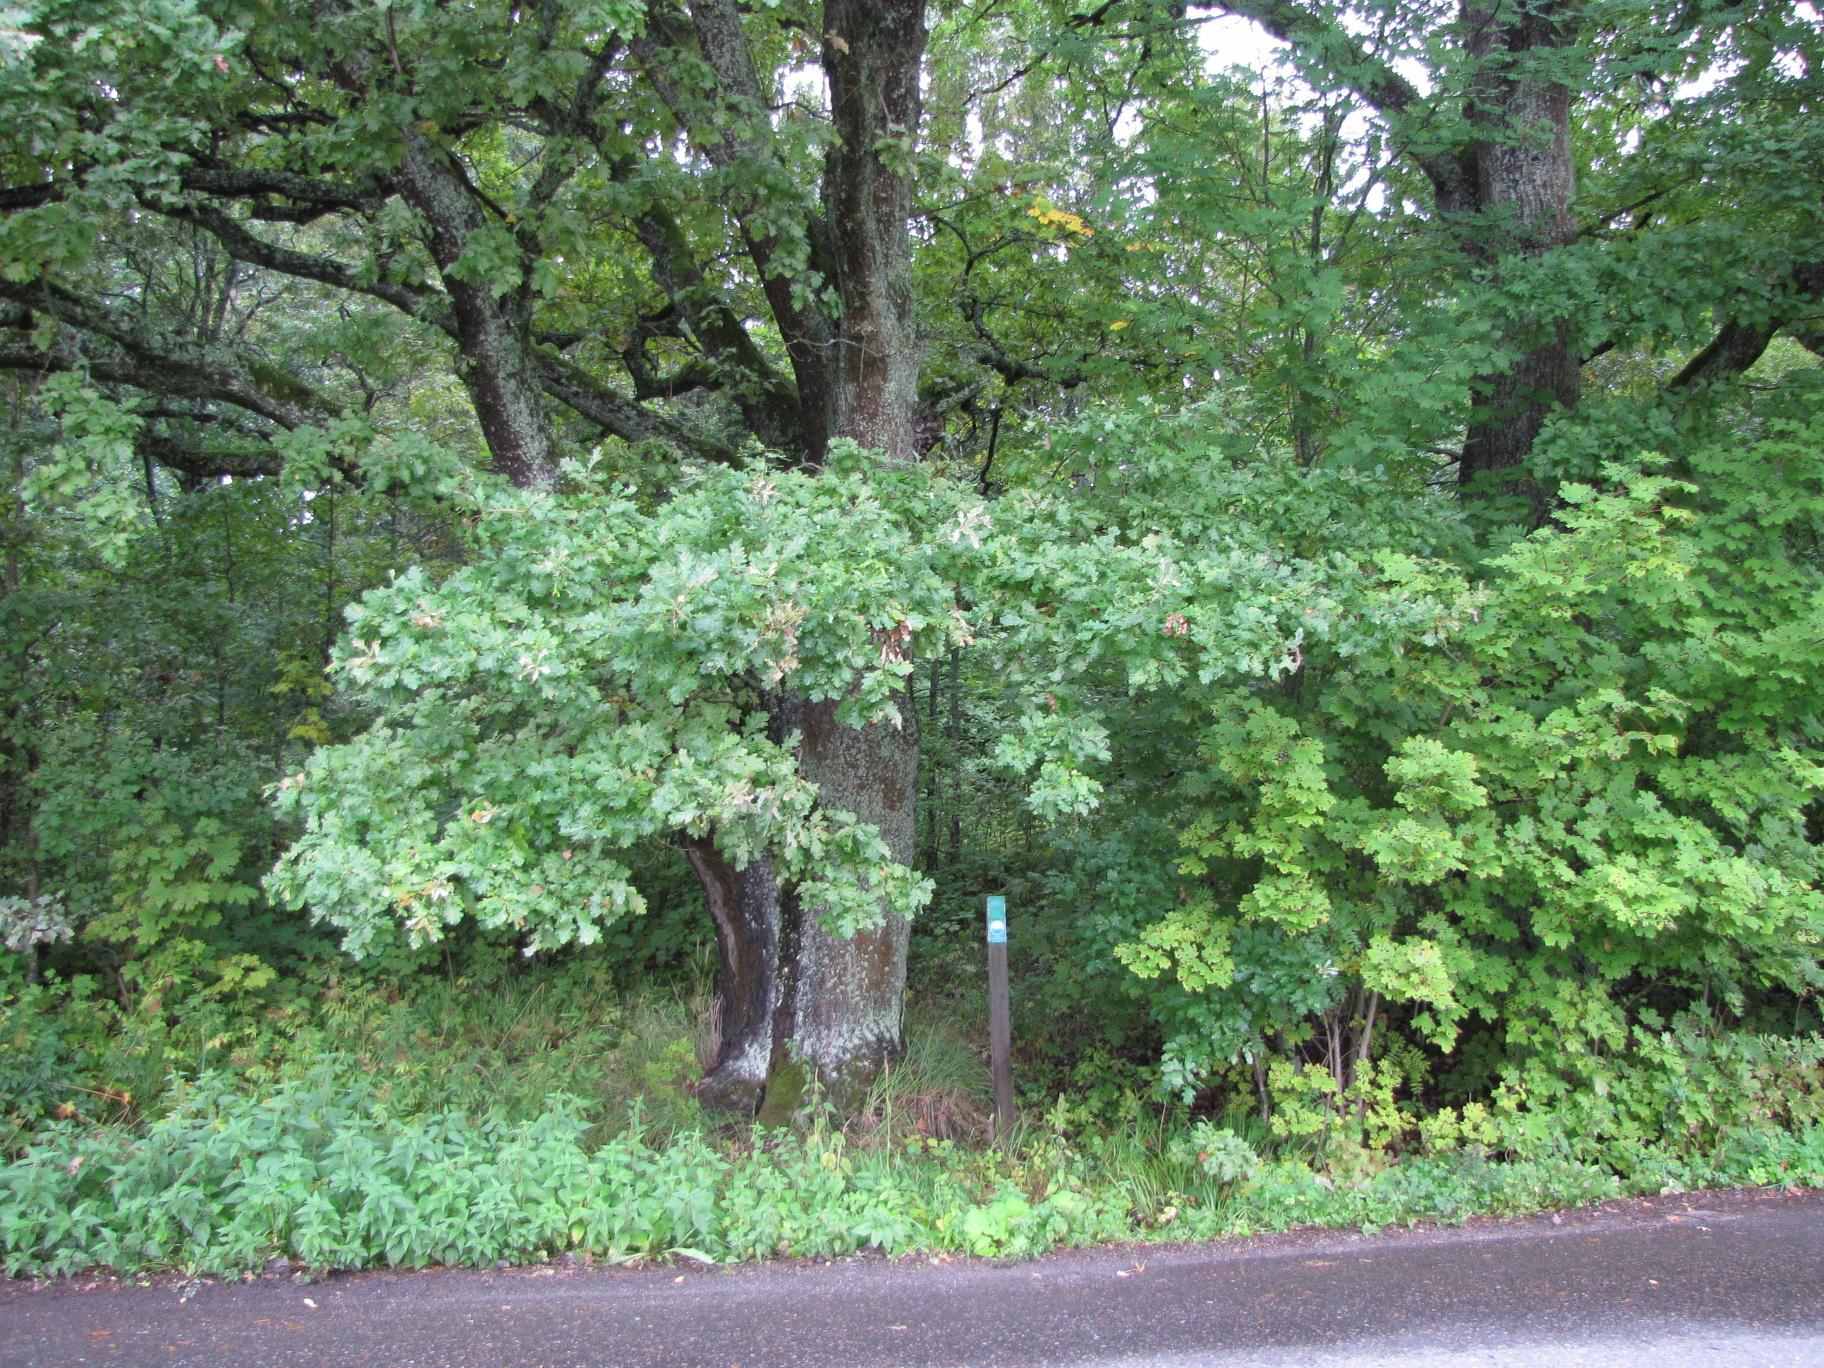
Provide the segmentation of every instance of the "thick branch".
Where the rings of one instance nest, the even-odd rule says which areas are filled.
[[[283,463],[278,452],[268,444],[231,448],[186,442],[168,430],[148,428],[140,434],[137,444],[139,450],[163,467],[197,480],[208,480],[227,475],[238,479],[277,476]]]
[[[708,286],[683,231],[670,214],[650,206],[635,219],[634,229],[652,261],[653,278],[671,302],[684,328],[718,370],[729,371],[735,397],[749,426],[762,443],[777,450],[793,450],[802,438],[802,413],[795,387],[781,375],[755,342],[732,307]]]
[[[369,275],[346,263],[271,243],[247,230],[239,221],[212,205],[188,203],[169,210],[171,216],[194,224],[212,234],[235,259],[281,274],[365,295],[380,300],[454,338],[458,327],[449,300],[438,292]]]
[[[736,452],[689,430],[674,419],[612,392],[562,357],[548,352],[539,352],[533,359],[541,389],[605,431],[630,443],[658,441],[687,452],[692,452],[717,460],[732,460]]]
[[[527,203],[534,211],[547,207],[580,166],[580,158],[569,154],[569,145],[592,150],[600,143],[602,133],[597,117],[603,83],[609,73],[611,61],[621,45],[613,39],[588,56],[588,66],[578,83],[567,106],[541,96],[534,99],[530,107],[545,121],[547,141],[543,151],[539,175],[527,194]],[[552,5],[545,13],[555,17],[558,8]]]
[[[1820,301],[1824,301],[1824,261],[1800,264],[1790,273],[1765,317],[1755,322],[1727,321],[1713,339],[1668,382],[1668,389],[1681,390],[1713,383],[1741,374],[1754,365],[1780,330],[1796,324],[1791,330],[1800,343],[1815,351],[1820,330],[1815,317]]]
[[[648,36],[633,45],[648,79],[679,123],[721,173],[751,179],[754,169],[779,166],[765,99],[737,6],[730,0],[705,0],[690,7],[697,54],[712,83],[708,95],[698,98],[688,93],[674,75],[689,39],[675,19],[653,15]],[[799,264],[788,259],[785,241],[777,227],[779,206],[746,192],[731,203],[746,249],[787,348],[798,392],[802,447],[820,454],[827,439],[825,424],[831,380],[828,369],[835,323],[823,310],[804,298],[797,278]],[[810,265],[824,258],[825,227],[809,202],[796,208]]]
[[[96,378],[124,383],[161,395],[228,402],[291,430],[337,417],[339,408],[302,381],[268,362],[247,359],[227,348],[206,348],[168,333],[148,331],[100,305],[49,282],[26,285],[0,280],[0,296],[44,313],[78,332],[77,352],[49,353],[27,347],[28,356],[13,355],[14,368],[63,370],[85,361]]]
[[[556,466],[556,441],[544,410],[533,361],[529,299],[524,285],[498,293],[493,282],[468,280],[455,271],[467,248],[488,226],[476,194],[450,153],[435,146],[414,129],[403,133],[405,150],[396,175],[401,194],[427,223],[429,246],[453,305],[456,335],[462,355],[460,377],[468,391],[496,470],[517,485],[530,486],[549,480]]]
[[[457,313],[448,297],[431,289],[369,277],[348,264],[271,243],[248,231],[240,222],[212,206],[191,204],[172,211],[174,216],[196,224],[214,235],[235,258],[271,271],[376,298],[461,343]],[[649,412],[559,357],[536,354],[530,363],[536,388],[598,424],[605,432],[631,442],[660,440],[690,451],[703,445],[670,419]],[[715,451],[710,454],[720,457],[730,453]]]
[[[286,172],[192,164],[178,173],[177,188],[186,192],[251,202],[253,218],[275,221],[306,222],[340,210],[373,210],[380,203],[377,188],[371,185],[346,185]],[[80,184],[86,169],[64,180],[0,187],[0,212],[11,212],[38,207],[62,200]]]
[[[279,453],[252,424],[230,423],[234,445],[187,441],[158,420],[167,415],[205,423],[218,416],[207,412],[164,415],[155,410],[141,414],[149,421],[137,438],[137,449],[160,465],[196,480],[216,479],[224,475],[247,478],[278,475],[283,464]],[[92,379],[111,384],[118,384],[149,391],[167,378],[121,362],[83,362],[78,354],[45,352],[26,344],[0,342],[0,369],[43,374],[65,372],[81,367]]]

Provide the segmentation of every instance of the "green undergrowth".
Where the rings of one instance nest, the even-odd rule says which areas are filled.
[[[280,1255],[312,1270],[534,1262],[569,1253],[610,1261],[674,1258],[719,1263],[746,1259],[938,1252],[1025,1258],[1055,1248],[1112,1241],[1205,1239],[1312,1226],[1375,1228],[1424,1220],[1449,1222],[1712,1185],[1824,1186],[1824,1126],[1740,1128],[1702,1147],[1636,1143],[1602,1157],[1578,1157],[1562,1144],[1527,1156],[1466,1145],[1398,1157],[1263,1155],[1234,1132],[1198,1122],[1068,1137],[1029,1117],[1004,1149],[978,1143],[969,1098],[930,1101],[952,1060],[939,1048],[879,1088],[860,1119],[841,1126],[815,1114],[796,1132],[654,1125],[637,1102],[616,1122],[605,1103],[553,1093],[533,1115],[502,1108],[414,1110],[344,1057],[263,1089],[221,1073],[182,1083],[164,1114],[127,1126],[52,1120],[0,1172],[0,1256],[9,1275],[56,1276],[98,1267],[230,1275],[259,1270]]]
[[[591,1109],[573,1097],[554,1095],[541,1115],[393,1114],[372,1090],[329,1075],[286,1083],[256,1098],[209,1079],[191,1085],[173,1111],[137,1131],[57,1124],[0,1174],[0,1245],[8,1274],[60,1275],[97,1267],[236,1275],[283,1255],[313,1270],[532,1262],[575,1251],[606,1260],[681,1258],[715,1263],[772,1257],[944,1251],[1018,1258],[1065,1246],[1120,1240],[1213,1238],[1315,1225],[1373,1228],[1423,1220],[1455,1221],[1704,1185],[1824,1185],[1824,1129],[1739,1136],[1705,1159],[1660,1154],[1630,1173],[1572,1158],[1499,1161],[1475,1152],[1408,1158],[1358,1180],[1340,1180],[1296,1159],[1265,1161],[1161,1195],[1130,1171],[1044,1135],[1004,1152],[916,1138],[875,1148],[857,1144],[846,1130],[819,1125],[799,1133],[753,1131],[735,1141],[697,1130],[658,1137],[639,1121],[597,1145]]]
[[[597,1139],[621,1127],[637,1102],[648,1125],[663,1131],[701,1124],[687,1085],[696,1076],[695,1023],[703,1013],[705,989],[682,985],[631,992],[610,972],[573,960],[509,973],[471,956],[460,972],[412,974],[397,984],[349,975],[326,982],[276,981],[245,1000],[224,1004],[192,999],[173,1012],[144,997],[126,1004],[98,992],[91,977],[0,992],[0,1150],[15,1151],[54,1115],[92,1124],[136,1126],[167,1111],[183,1094],[182,1079],[215,1076],[251,1093],[325,1071],[357,1079],[395,1116],[443,1109],[534,1116],[558,1092],[592,1098]]]
[[[464,972],[418,973],[404,989],[349,979],[306,992],[266,988],[263,1009],[164,1017],[89,998],[69,982],[0,994],[0,1261],[8,1276],[170,1269],[224,1275],[260,1270],[277,1256],[309,1270],[537,1262],[567,1253],[608,1261],[949,1253],[1012,1257],[1104,1241],[1200,1239],[1311,1226],[1367,1227],[1533,1211],[1630,1195],[1721,1185],[1824,1186],[1824,1039],[1750,1034],[1687,1015],[1639,1038],[1560,1090],[1504,1088],[1453,1106],[1384,1068],[1341,1097],[1327,1093],[1322,1070],[1271,1074],[1271,1119],[1262,1119],[1247,1089],[1191,1107],[1147,1085],[1145,1070],[1083,1040],[1055,1060],[1037,1045],[1021,1057],[1021,1118],[1001,1145],[992,1143],[985,1060],[964,1023],[980,1020],[979,983],[959,973],[908,1007],[907,1052],[843,1118],[811,1104],[794,1130],[761,1130],[704,1113],[693,1092],[707,1046],[707,964],[668,987],[630,990],[581,961],[505,969],[472,957]]]

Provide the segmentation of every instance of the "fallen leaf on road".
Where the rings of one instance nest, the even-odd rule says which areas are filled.
[[[89,1335],[90,1339],[101,1339],[111,1336],[111,1331],[105,1329],[97,1330],[91,1331]]]

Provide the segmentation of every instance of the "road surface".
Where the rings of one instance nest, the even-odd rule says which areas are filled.
[[[748,1266],[724,1270],[555,1268],[348,1275],[302,1285],[283,1275],[228,1286],[163,1278],[144,1285],[101,1278],[41,1285],[0,1284],[0,1364],[442,1365],[795,1365],[1285,1365],[1599,1364],[1824,1365],[1824,1195],[1747,1191],[1662,1198],[1515,1221],[1362,1236],[1319,1231],[1241,1241],[1068,1252],[1025,1264],[929,1259]]]

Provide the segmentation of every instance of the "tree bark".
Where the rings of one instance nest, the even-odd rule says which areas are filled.
[[[790,1049],[840,1092],[866,1081],[883,1063],[900,1055],[909,921],[888,911],[878,926],[843,939],[823,928],[816,908],[788,896],[783,905],[784,944],[794,953],[786,973],[782,1023],[790,1032]],[[793,722],[800,734],[799,769],[819,786],[821,803],[832,810],[847,811],[878,828],[895,860],[908,865],[913,861],[918,732],[910,720],[904,728],[881,723],[858,729],[837,722],[833,701],[801,705]],[[772,1061],[775,1071],[788,1061],[778,1046]]]
[[[1813,353],[1824,354],[1824,328],[1818,320],[1820,301],[1824,301],[1824,261],[1800,261],[1773,289],[1774,299],[1751,322],[1732,317],[1724,322],[1711,342],[1689,360],[1667,384],[1669,390],[1689,390],[1742,374],[1753,366],[1782,329]]]
[[[685,851],[703,887],[716,935],[718,1052],[698,1094],[709,1105],[753,1112],[784,1078],[795,1103],[797,1066],[817,1076],[838,1097],[851,1093],[900,1052],[909,922],[885,909],[879,925],[843,938],[823,927],[817,906],[803,902],[764,857],[737,869],[707,840],[692,840]],[[772,724],[783,733],[798,733],[800,771],[817,783],[823,806],[850,813],[878,828],[895,859],[910,865],[914,854],[917,735],[915,724],[899,728],[883,723],[857,728],[836,721],[836,703],[785,699]]]
[[[812,469],[822,466],[830,437],[848,438],[895,465],[916,462],[917,377],[922,353],[912,298],[909,172],[919,126],[919,75],[925,37],[923,0],[829,0],[824,9],[824,68],[830,84],[834,138],[825,162],[822,212],[806,233],[820,245],[841,309],[809,318],[788,288],[767,290],[793,362],[802,415],[798,457]],[[701,1089],[706,1102],[761,1112],[762,1120],[789,1120],[805,1073],[814,1074],[841,1099],[900,1052],[909,922],[885,909],[879,925],[844,938],[825,930],[816,906],[804,903],[764,859],[736,871],[711,847],[697,843],[689,851],[717,928],[720,1052]],[[777,735],[797,735],[799,771],[818,787],[820,804],[876,826],[896,861],[910,865],[916,856],[917,724],[910,708],[902,726],[880,723],[858,728],[837,721],[835,701],[813,701],[787,694],[778,699],[769,724]],[[751,98],[756,85],[733,6],[711,0],[692,9],[699,43],[709,66],[736,96]],[[734,131],[724,124],[702,140],[714,155],[754,155],[752,123]],[[745,230],[750,255],[764,279],[776,245],[773,234]]]
[[[1574,239],[1575,164],[1569,137],[1570,90],[1561,78],[1560,65],[1578,30],[1580,0],[1463,0],[1458,32],[1475,69],[1461,111],[1465,134],[1443,147],[1430,127],[1438,112],[1433,101],[1323,10],[1302,0],[1223,0],[1221,8],[1253,19],[1346,85],[1387,121],[1407,159],[1428,178],[1436,211],[1468,261],[1493,272],[1503,259],[1534,259]],[[1581,360],[1564,320],[1503,319],[1503,331],[1515,359],[1474,381],[1459,474],[1461,485],[1528,494],[1538,516],[1544,496],[1522,469],[1549,414],[1578,404]]]
[[[415,131],[409,132],[397,177],[402,197],[426,220],[430,249],[453,307],[460,350],[459,376],[471,399],[495,469],[520,488],[534,487],[548,482],[556,471],[556,443],[547,415],[532,343],[530,298],[525,281],[499,294],[489,282],[472,282],[451,273],[471,241],[487,227],[480,208],[454,163]]]
[[[850,438],[898,465],[917,460],[914,438],[920,348],[912,302],[909,171],[916,149],[920,115],[919,76],[924,40],[922,0],[876,3],[872,0],[829,0],[825,7],[824,67],[830,84],[836,138],[826,159],[824,189],[826,231],[841,304],[829,392],[831,436]]]
[[[704,890],[715,931],[718,960],[715,1007],[718,1035],[716,1059],[699,1092],[706,1105],[752,1112],[758,1105],[773,1067],[775,1020],[782,1004],[779,968],[780,896],[770,863],[760,859],[737,871],[708,840],[690,842],[685,850]]]
[[[1466,48],[1478,63],[1469,104],[1477,135],[1469,150],[1472,188],[1470,254],[1496,269],[1502,259],[1534,260],[1572,241],[1576,231],[1570,208],[1577,188],[1570,138],[1570,89],[1550,76],[1553,58],[1574,36],[1577,20],[1571,0],[1535,0],[1515,6],[1507,0],[1467,0],[1463,13]],[[1478,377],[1474,385],[1458,480],[1468,486],[1493,476],[1505,490],[1530,496],[1536,516],[1543,511],[1540,488],[1521,471],[1550,413],[1578,405],[1581,383],[1581,359],[1566,321],[1517,319],[1506,322],[1507,339],[1517,354],[1512,363]]]

